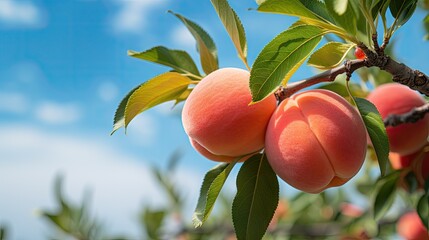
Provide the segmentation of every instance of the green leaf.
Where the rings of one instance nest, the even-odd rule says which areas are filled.
[[[240,170],[237,177],[237,193],[234,199],[232,207],[232,214],[235,231],[238,239],[245,239],[249,240],[262,238],[273,216],[279,200],[279,187],[277,177],[273,171],[266,158],[265,154],[257,154],[245,161]]]
[[[310,10],[303,4],[298,0],[268,0],[266,1],[261,3],[259,7],[258,6],[258,11],[265,12],[279,13],[297,17],[304,18],[313,19],[319,21],[321,20],[317,15]]]
[[[247,60],[247,44],[245,32],[244,28],[239,18],[234,10],[230,6],[227,0],[211,0],[212,3],[217,12],[217,13],[226,29],[230,37],[231,38],[240,58],[245,64],[246,66],[248,65]]]
[[[425,41],[429,40],[429,14],[427,15],[426,16],[423,21],[424,26],[426,31],[426,35],[424,36],[424,40],[427,40]]]
[[[225,182],[236,162],[236,161],[230,163],[223,163],[218,165],[212,169],[207,172],[204,178],[200,191],[200,193],[196,209],[195,209],[192,220],[195,227],[200,227],[206,220],[210,214],[214,206],[214,204]]]
[[[211,73],[219,68],[218,63],[217,49],[212,39],[206,31],[202,29],[199,25],[192,21],[186,18],[179,14],[169,11],[171,13],[181,20],[191,33],[196,40],[197,44],[197,48],[199,52],[200,56],[200,60],[204,71],[207,74]]]
[[[397,172],[393,172],[392,174],[387,176],[383,179],[382,179],[377,183],[376,190],[375,200],[373,206],[373,211],[374,217],[376,220],[380,220],[386,213],[389,210],[393,203],[395,198],[396,186],[397,182],[399,178],[399,173]]]
[[[200,77],[201,76],[194,62],[190,56],[186,51],[176,50],[172,50],[162,46],[157,46],[143,52],[128,51],[128,55],[133,57],[152,62],[171,67],[179,73],[190,74]]]
[[[330,22],[334,21],[333,20],[331,16],[330,16],[328,12],[324,1],[305,0],[299,0],[306,8],[315,14],[320,18]]]
[[[192,80],[178,73],[174,72],[167,72],[151,79],[141,85],[133,92],[129,98],[125,109],[124,120],[124,126],[127,127],[131,120],[140,113],[159,104],[167,101],[174,100],[180,96],[187,89],[188,85],[192,83]]]
[[[5,227],[4,226],[0,226],[0,240],[6,240],[7,235],[7,231]]]
[[[426,194],[422,196],[421,197],[418,202],[417,207],[416,209],[419,216],[422,221],[423,225],[427,228],[425,229],[429,229],[429,195],[427,194]]]
[[[346,13],[347,7],[349,1],[347,0],[333,0],[331,1],[333,5],[333,9],[337,14],[341,16],[342,15],[345,13]]]
[[[286,84],[293,74],[305,60],[321,40],[323,35],[328,32],[317,27],[306,25],[301,25],[291,28],[290,28],[280,34],[264,47],[257,57],[251,70],[250,85],[252,96],[252,101],[255,102],[261,101],[275,90],[282,84]]]
[[[161,239],[160,236],[159,231],[161,227],[166,214],[166,210],[153,210],[148,207],[146,207],[143,213],[142,220],[143,225],[145,226],[146,233],[150,239],[156,240]]]
[[[336,24],[340,26],[344,29],[351,35],[356,35],[357,25],[357,20],[356,22],[357,17],[355,12],[352,6],[349,2],[349,1],[342,0],[338,0],[334,1],[330,0],[332,1],[325,1],[326,6],[328,11],[335,21]],[[347,4],[345,10],[346,11],[341,14],[337,12],[339,8],[343,8],[340,6],[343,4]],[[341,11],[344,9],[340,9]]]
[[[408,1],[400,0],[391,0],[389,6],[390,11],[392,15],[396,20],[397,21],[396,25],[399,27],[405,24],[410,18],[413,14],[416,8],[417,4],[417,0],[406,0]]]
[[[113,134],[119,129],[124,126],[125,126],[125,111],[128,101],[131,96],[140,86],[137,86],[132,90],[123,98],[118,107],[116,110],[114,118],[113,127],[113,131],[112,129],[111,135]]]
[[[389,144],[385,127],[382,119],[378,111],[374,105],[366,99],[360,98],[355,98],[356,103],[360,114],[362,117],[368,133],[371,140],[376,153],[381,173],[382,177],[385,175],[388,162],[389,148]]]
[[[335,67],[341,64],[344,59],[349,51],[356,45],[352,44],[348,44],[337,42],[330,42],[325,45],[313,53],[308,60],[308,64],[315,67],[319,69],[330,69]]]

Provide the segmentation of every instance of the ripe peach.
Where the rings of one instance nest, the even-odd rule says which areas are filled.
[[[359,114],[344,98],[333,92],[325,90],[309,90],[295,95],[283,101],[272,116],[267,129],[265,144],[265,148],[268,160],[277,175],[292,186],[303,191],[311,193],[318,193],[329,187],[339,186],[345,183],[358,172],[365,158],[367,144],[365,126]]]
[[[419,151],[410,155],[402,156],[396,153],[392,153],[392,151],[389,155],[389,159],[393,169],[402,169],[410,166],[413,162],[417,160],[417,159],[421,153],[421,151]],[[425,152],[427,153],[423,153],[423,157],[421,166],[421,172],[422,176],[425,180],[429,178],[429,152]]]
[[[273,94],[262,101],[252,105],[248,105],[251,101],[251,95],[249,87],[249,79],[250,75],[248,71],[235,68],[224,68],[212,72],[197,84],[186,101],[182,113],[182,120],[185,131],[190,138],[191,142],[195,149],[207,158],[217,161],[225,161],[229,162],[239,156],[243,156],[261,150],[264,146],[265,132],[269,119],[276,107],[276,100]]]
[[[426,229],[417,213],[418,212],[409,212],[400,217],[400,219],[398,220],[396,228],[399,235],[408,240],[429,240],[429,234],[427,229]]]
[[[403,85],[396,83],[383,84],[377,88],[366,98],[373,103],[380,113],[384,120],[389,114],[402,114],[408,112],[414,108],[425,104],[426,102],[422,96],[416,92]],[[387,127],[386,129],[389,141],[391,151],[396,152],[402,155],[407,155],[417,151],[424,145],[426,144],[429,131],[429,116],[426,116],[425,118],[415,123],[409,123],[403,124],[393,127]]]

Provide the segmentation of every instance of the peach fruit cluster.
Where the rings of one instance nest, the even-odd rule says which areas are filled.
[[[257,103],[251,105],[251,95],[249,87],[249,71],[233,68],[223,68],[210,73],[195,86],[185,103],[182,114],[183,125],[193,147],[202,155],[214,161],[229,162],[239,159],[243,161],[253,154],[265,150],[269,162],[276,174],[286,182],[296,188],[309,193],[318,193],[329,187],[339,186],[345,183],[355,175],[361,167],[365,158],[367,143],[365,126],[358,112],[345,99],[333,92],[325,90],[310,90],[299,93],[281,102],[277,108],[276,98],[272,95]]]

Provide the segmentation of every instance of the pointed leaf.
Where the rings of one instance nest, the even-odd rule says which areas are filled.
[[[405,24],[410,18],[413,14],[416,8],[417,4],[417,0],[406,0],[408,1],[400,0],[391,0],[389,6],[390,11],[392,15],[397,21],[397,26],[399,27]]]
[[[227,0],[211,0],[211,1],[228,33],[233,42],[236,49],[240,58],[247,66],[247,44],[244,27],[243,26],[235,11],[231,8]]]
[[[395,172],[385,178],[380,180],[377,185],[380,187],[376,187],[376,191],[375,200],[373,206],[373,211],[374,217],[376,220],[380,220],[386,213],[389,210],[393,203],[395,198],[396,186],[399,176],[398,172]]]
[[[188,74],[192,74],[197,76],[201,76],[194,62],[190,56],[186,51],[176,50],[172,50],[162,46],[157,46],[143,52],[128,51],[128,55],[133,57],[152,62],[171,67],[180,73]]]
[[[236,162],[235,161],[231,163],[223,163],[218,165],[206,173],[200,191],[200,193],[196,209],[195,209],[192,220],[195,227],[200,227],[205,222],[212,210],[215,202],[225,182]]]
[[[331,16],[330,16],[328,12],[324,1],[305,0],[299,0],[306,8],[318,16],[318,17],[328,21],[331,22],[333,21]]]
[[[174,100],[180,96],[187,89],[188,85],[192,83],[192,80],[178,73],[174,72],[167,72],[149,80],[138,87],[131,95],[128,100],[125,110],[124,123],[126,128],[135,116],[142,112],[159,104],[167,101]]]
[[[286,84],[289,79],[293,74],[305,60],[311,52],[318,44],[321,40],[322,36],[327,33],[327,32],[317,27],[306,25],[301,25],[289,29],[281,33],[270,42],[264,48],[259,54],[251,70],[250,87],[252,95],[252,102],[259,102],[270,94],[282,84]]]
[[[140,86],[137,86],[132,90],[123,98],[118,107],[115,113],[113,125],[113,129],[111,133],[111,135],[115,133],[118,129],[124,126],[125,126],[125,111],[128,101],[131,96]]]
[[[385,175],[388,162],[389,148],[389,144],[385,127],[382,119],[378,111],[374,105],[366,99],[360,98],[355,98],[356,103],[360,114],[363,120],[372,143],[376,153],[382,177]]]
[[[258,6],[258,11],[265,12],[279,13],[302,18],[308,18],[316,20],[320,20],[317,15],[310,10],[298,0],[268,0],[266,1],[261,3],[259,7]]]
[[[313,53],[308,60],[308,64],[317,68],[322,69],[330,69],[335,67],[341,64],[344,59],[349,51],[353,48],[354,44],[346,44],[338,42],[330,42],[325,45]]]
[[[421,197],[418,202],[417,207],[416,209],[419,216],[422,221],[423,225],[427,228],[425,229],[429,229],[429,195],[427,194],[426,194],[422,196]]]
[[[343,28],[351,35],[356,35],[357,25],[357,23],[356,18],[357,20],[356,14],[352,6],[349,2],[350,1],[341,0],[337,0],[335,1],[325,1],[327,8],[328,11],[335,21],[335,23]],[[338,8],[340,8],[338,4],[336,4],[340,1],[341,3],[339,4],[347,4],[346,9],[345,7],[345,12],[341,14],[337,12]]]
[[[205,30],[202,29],[199,25],[192,21],[186,18],[179,14],[169,11],[171,13],[181,20],[191,33],[196,40],[198,49],[200,55],[200,59],[204,72],[207,74],[219,68],[218,63],[217,49],[212,39]]]
[[[232,207],[232,214],[235,231],[238,239],[245,239],[249,240],[262,238],[273,216],[279,200],[279,187],[277,177],[268,162],[265,154],[257,154],[245,161],[240,170],[237,177],[237,193],[234,199]]]

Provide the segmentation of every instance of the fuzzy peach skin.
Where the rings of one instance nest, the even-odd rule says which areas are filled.
[[[318,193],[327,188],[341,185],[345,183],[357,173],[361,167],[365,158],[367,145],[366,136],[366,129],[360,115],[345,99],[333,92],[325,90],[311,90],[294,95],[282,102],[272,116],[267,129],[265,144],[265,150],[270,164],[279,177],[292,186],[300,190],[310,193]]]
[[[208,158],[217,161],[229,161],[239,156],[243,156],[261,150],[264,146],[265,133],[268,122],[272,114],[276,107],[276,100],[273,94],[262,101],[252,105],[248,105],[251,101],[251,95],[249,87],[249,72],[241,69],[233,68],[224,68],[215,71],[209,74],[196,85],[186,101],[182,113],[182,120],[185,131],[190,138],[191,142],[198,151]]]
[[[239,157],[233,157],[220,155],[216,155],[210,152],[191,138],[189,138],[192,146],[197,152],[208,159],[219,162],[232,162],[238,158]],[[240,162],[242,162],[248,159],[252,154],[247,155],[249,156],[244,156],[240,159],[237,160]]]
[[[408,112],[414,108],[425,104],[426,102],[421,95],[405,86],[397,83],[389,83],[377,87],[372,93],[368,95],[367,99],[375,105],[384,120],[389,114],[402,114]],[[396,152],[402,155],[407,155],[415,152],[427,143],[427,139],[429,131],[429,114],[425,118],[415,123],[402,124],[394,127],[387,127],[386,129],[389,141],[390,149],[392,152]]]
[[[409,155],[403,156],[402,156],[397,153],[389,153],[389,159],[393,169],[402,169],[408,167],[412,164],[413,161],[415,161],[420,153],[420,151]],[[429,152],[425,153],[424,152],[421,168],[422,177],[425,179],[429,179]]]
[[[397,223],[396,229],[398,234],[402,237],[407,240],[429,240],[429,234],[427,229],[425,228],[418,215],[417,212],[409,212],[400,217],[400,218]]]

